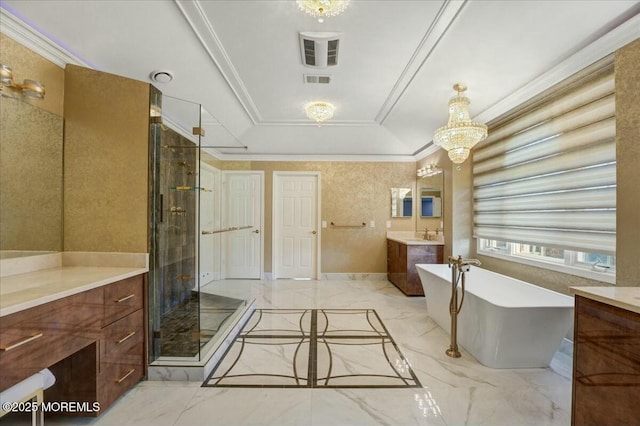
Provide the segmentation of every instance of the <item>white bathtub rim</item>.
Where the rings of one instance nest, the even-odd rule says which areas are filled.
[[[547,293],[555,298],[557,303],[551,302],[543,304],[531,304],[527,305],[511,303],[501,303],[478,294],[476,285],[472,281],[467,280],[465,288],[466,292],[473,294],[476,297],[482,298],[485,302],[497,307],[505,309],[512,309],[535,308],[537,309],[574,307],[574,298],[570,296],[514,278],[485,269],[477,267],[473,267],[473,269],[480,269],[488,273],[516,282],[520,285],[526,286],[542,293]],[[450,285],[451,281],[451,271],[447,264],[416,264],[416,268],[420,269],[445,281]],[[429,295],[425,293],[427,299]]]

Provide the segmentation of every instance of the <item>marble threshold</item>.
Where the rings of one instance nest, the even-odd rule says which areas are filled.
[[[255,310],[255,300],[252,300],[236,313],[231,320],[227,328],[219,331],[203,348],[200,356],[190,357],[166,357],[157,359],[148,365],[148,381],[174,381],[203,382],[220,362],[233,342]]]

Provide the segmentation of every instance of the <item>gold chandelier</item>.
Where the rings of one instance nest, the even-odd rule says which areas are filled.
[[[337,15],[344,11],[350,0],[297,0],[298,7],[303,11],[312,16],[318,18],[318,22],[324,22],[324,17]]]
[[[315,120],[317,123],[321,123],[327,120],[332,118],[335,110],[335,108],[332,104],[325,102],[314,102],[306,105],[305,107],[306,113],[308,118]]]
[[[483,124],[471,121],[468,108],[470,102],[468,98],[461,95],[467,88],[465,84],[461,83],[457,83],[452,87],[458,92],[456,96],[449,101],[449,117],[447,125],[440,128],[435,132],[433,140],[434,144],[438,145],[447,151],[449,157],[453,163],[458,164],[462,163],[468,158],[471,148],[487,137],[487,126]]]

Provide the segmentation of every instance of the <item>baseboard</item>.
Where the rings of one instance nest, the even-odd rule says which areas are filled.
[[[321,273],[319,279],[320,280],[339,280],[343,281],[362,280],[373,280],[371,281],[387,280],[387,273]],[[264,280],[273,280],[273,272],[266,272],[262,275]]]
[[[554,355],[551,361],[550,366],[551,369],[558,374],[568,379],[572,379],[573,365],[573,342],[566,338],[564,338],[559,348]]]
[[[360,280],[369,280],[374,281],[387,280],[387,273],[320,273],[320,280],[339,280],[343,281]]]

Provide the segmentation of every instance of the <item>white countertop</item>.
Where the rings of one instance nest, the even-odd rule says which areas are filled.
[[[570,287],[570,291],[572,294],[580,296],[617,307],[637,313],[640,313],[640,287]]]
[[[437,240],[426,240],[421,236],[416,236],[416,233],[409,231],[389,231],[386,235],[387,239],[408,245],[444,245],[444,237],[441,233],[437,236],[434,235],[433,238],[437,238]]]
[[[26,272],[0,276],[0,317],[79,293],[134,276],[148,272],[148,255],[136,253],[105,253],[65,252],[57,254],[56,262],[51,262],[51,255],[37,256],[24,260],[30,263]],[[12,265],[3,263],[3,267],[9,269]],[[24,269],[24,265],[20,265],[20,269],[12,272],[19,272]]]

